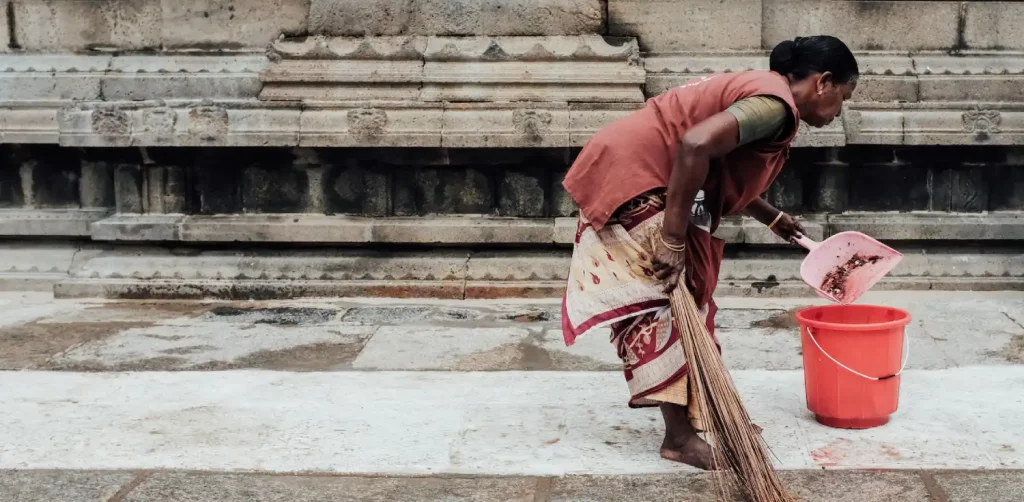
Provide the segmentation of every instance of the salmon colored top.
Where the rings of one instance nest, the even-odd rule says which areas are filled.
[[[711,233],[716,229],[721,217],[740,213],[756,198],[766,191],[780,171],[788,154],[788,147],[796,133],[799,116],[787,79],[777,72],[755,71],[715,74],[698,78],[647,101],[644,108],[603,128],[588,141],[566,176],[563,185],[593,227],[599,231],[619,207],[631,199],[650,190],[666,187],[684,134],[689,128],[726,109],[738,101],[751,96],[772,96],[786,103],[792,117],[785,137],[776,142],[757,142],[737,148],[722,158],[713,160],[703,188],[705,207],[712,217]]]

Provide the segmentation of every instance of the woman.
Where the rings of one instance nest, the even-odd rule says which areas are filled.
[[[859,74],[856,59],[844,43],[831,36],[813,36],[780,43],[770,54],[770,71],[752,71],[704,76],[649,100],[644,108],[603,128],[588,141],[563,183],[581,210],[563,309],[563,330],[567,345],[590,332],[610,325],[611,340],[623,362],[632,407],[660,406],[667,429],[660,456],[704,469],[713,468],[710,447],[697,434],[701,424],[691,422],[696,415],[688,406],[687,369],[677,325],[672,324],[667,295],[683,275],[713,337],[716,308],[713,298],[725,242],[713,236],[723,216],[747,213],[787,241],[805,231],[799,223],[760,198],[782,169],[800,120],[814,127],[824,127],[839,116],[843,103],[854,92]]]

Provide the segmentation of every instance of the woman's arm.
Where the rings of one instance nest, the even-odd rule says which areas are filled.
[[[670,176],[663,229],[663,236],[668,245],[681,246],[685,244],[691,209],[697,193],[703,185],[708,173],[710,160],[726,155],[738,145],[738,137],[739,124],[735,116],[728,112],[720,112],[698,124],[685,133],[682,139],[677,157]]]
[[[788,241],[805,234],[805,229],[796,219],[776,208],[760,197],[750,203],[745,210],[747,214],[763,224],[770,227],[771,230],[782,238]]]

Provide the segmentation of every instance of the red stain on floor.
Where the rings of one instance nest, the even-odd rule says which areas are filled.
[[[833,441],[824,447],[812,451],[811,455],[816,464],[825,467],[836,466],[846,457],[846,453],[852,443],[849,439],[838,439]]]

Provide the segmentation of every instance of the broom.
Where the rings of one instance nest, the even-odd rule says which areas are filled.
[[[761,435],[755,430],[716,345],[709,332],[692,296],[685,286],[685,279],[681,277],[679,286],[674,289],[670,297],[672,314],[677,323],[689,367],[691,398],[699,403],[697,418],[702,422],[709,442],[713,448],[716,474],[728,474],[745,493],[750,502],[792,502],[797,500],[787,492],[773,467],[768,448]],[[716,475],[719,489],[723,496],[728,496],[727,484],[721,475]]]

